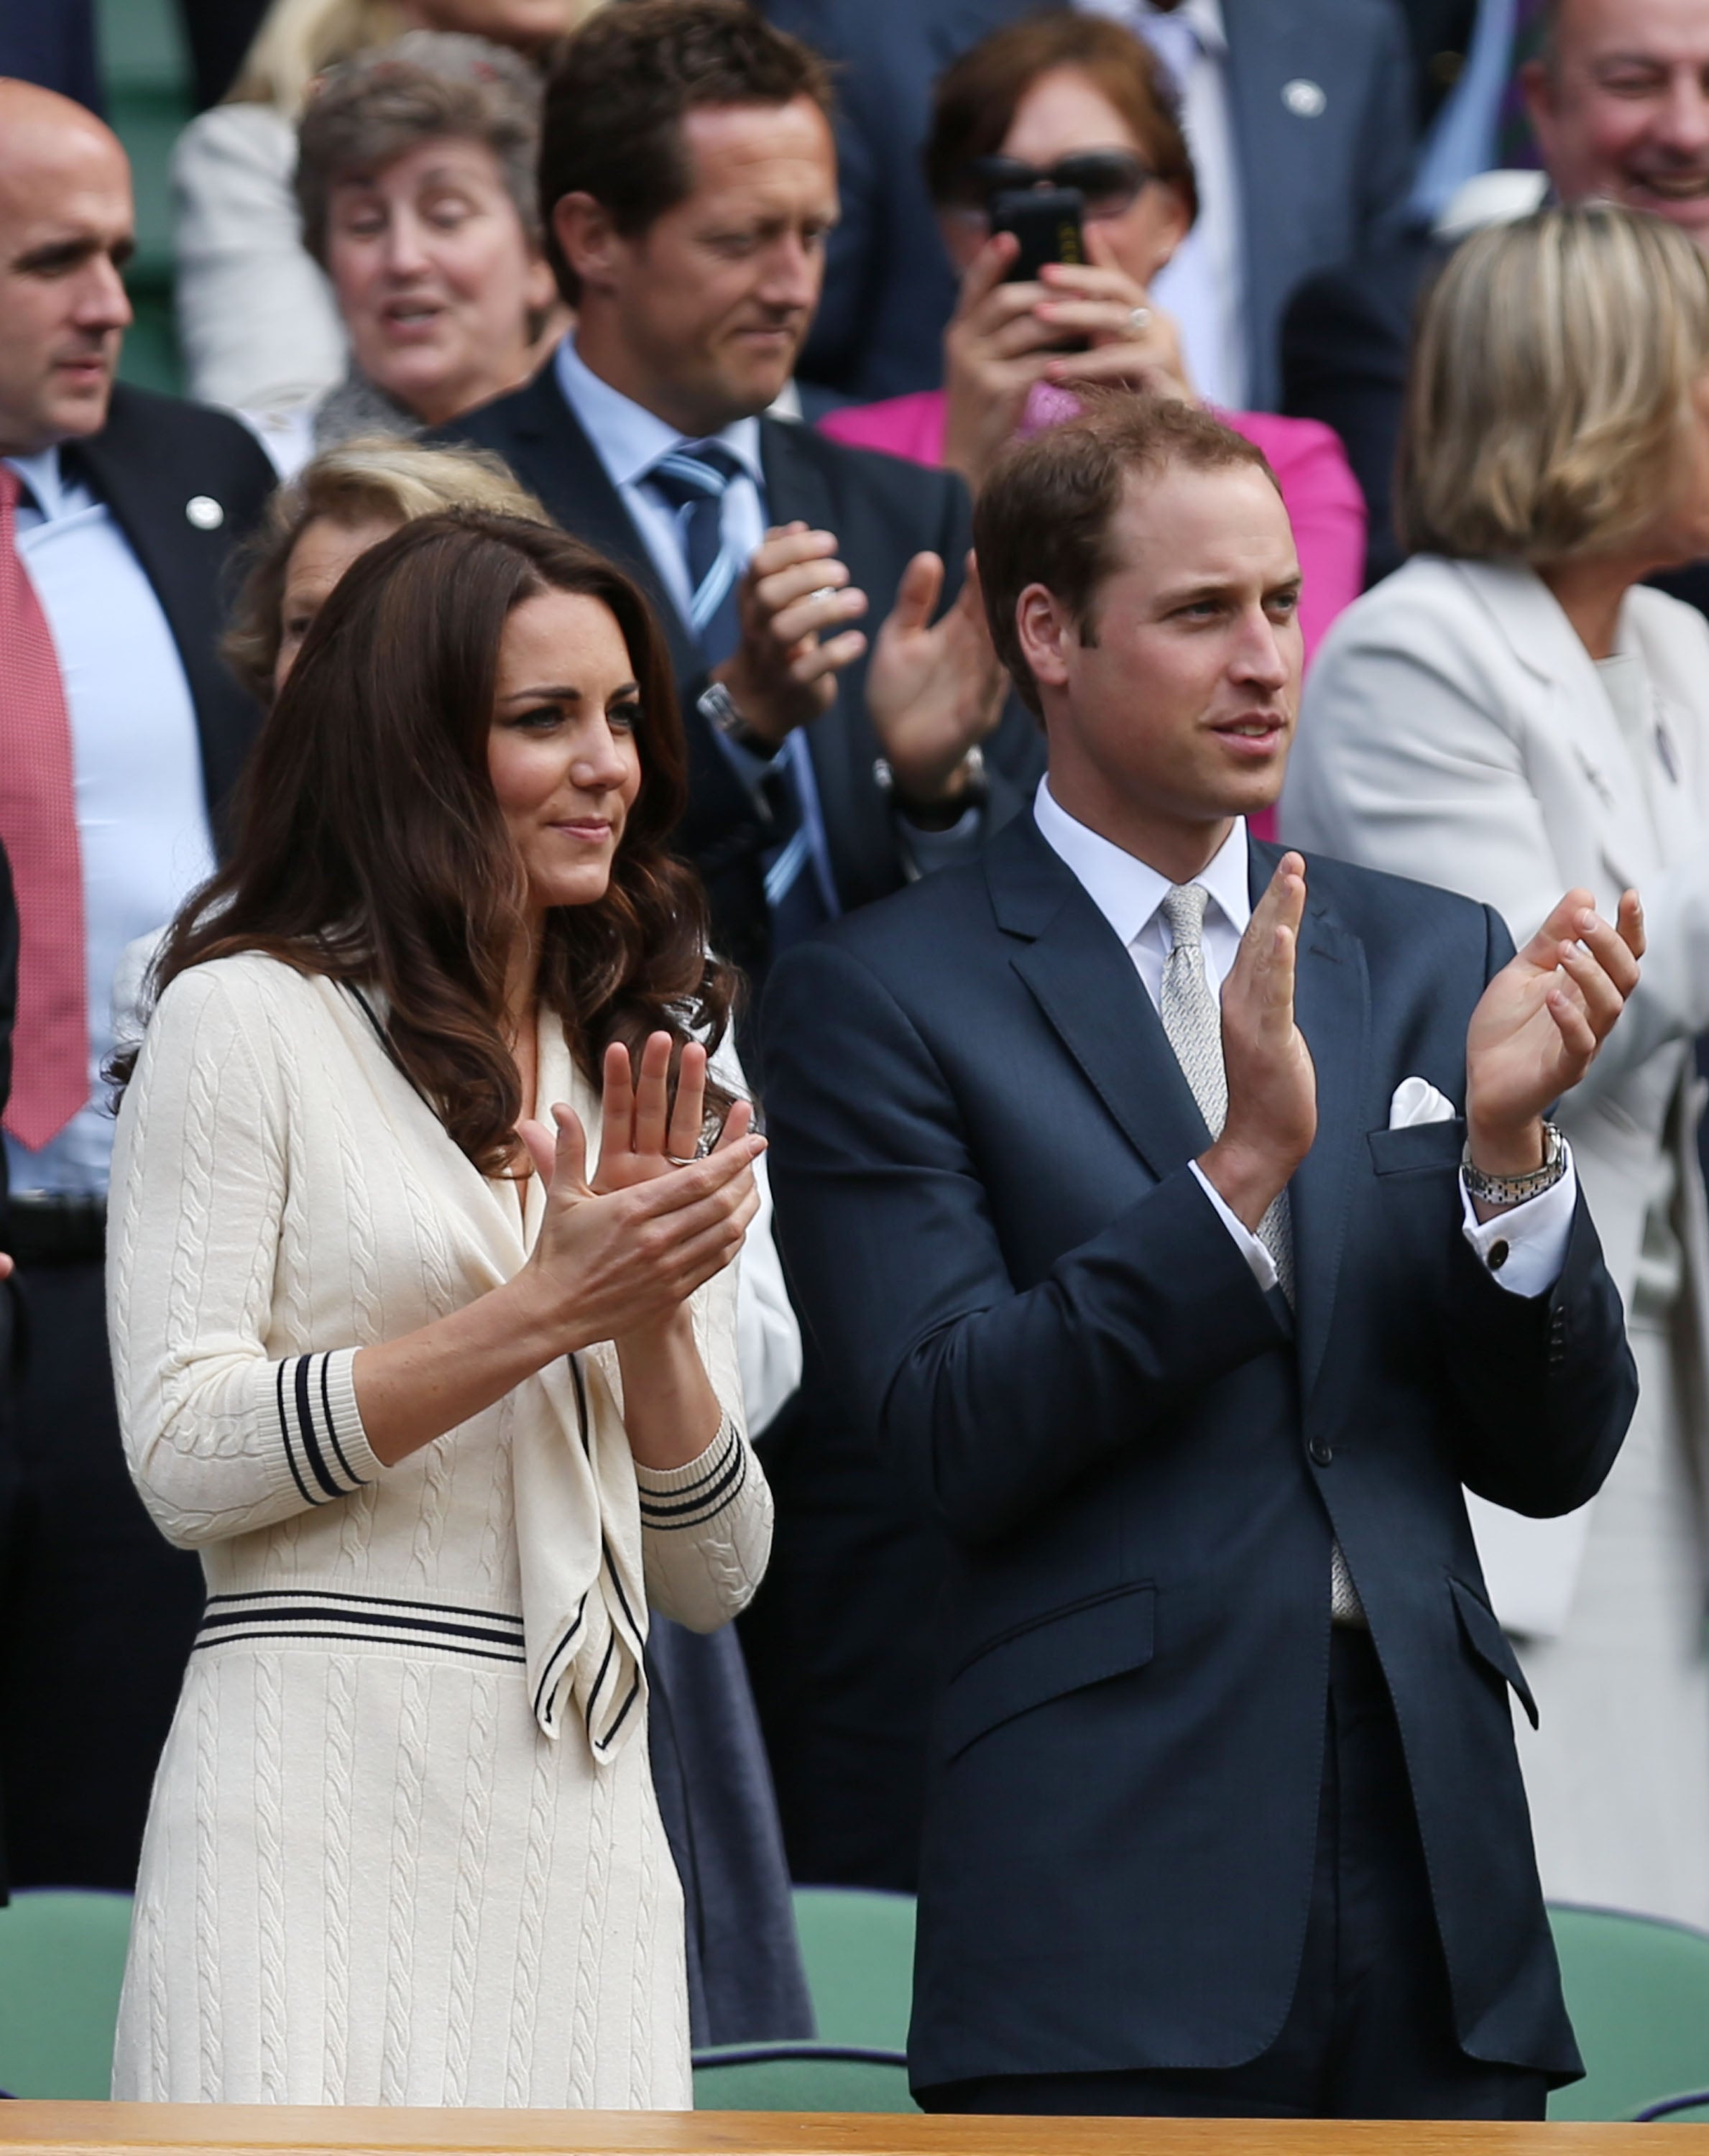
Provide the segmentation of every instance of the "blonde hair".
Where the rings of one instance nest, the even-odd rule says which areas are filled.
[[[300,116],[316,78],[330,67],[362,56],[391,43],[418,23],[395,0],[272,0],[250,44],[226,101],[270,105],[294,121]],[[562,33],[567,36],[600,5],[600,0],[564,0]]]
[[[411,25],[396,0],[273,0],[247,52],[227,101],[267,104],[295,120],[305,105],[310,84],[325,69],[391,43]]]
[[[1709,267],[1696,246],[1671,223],[1605,203],[1558,208],[1472,235],[1451,257],[1424,304],[1415,338],[1397,473],[1397,525],[1404,547],[1453,557],[1549,562],[1616,552],[1639,537],[1668,507],[1680,483],[1681,445],[1693,419],[1692,391],[1709,370]]]
[[[439,448],[378,436],[354,439],[316,456],[270,496],[260,528],[249,543],[243,578],[221,649],[228,665],[261,703],[269,702],[282,633],[281,607],[291,554],[308,526],[323,518],[350,527],[373,521],[403,525],[449,511],[468,508],[545,525],[552,521],[540,502],[520,485],[496,454],[471,448]]]

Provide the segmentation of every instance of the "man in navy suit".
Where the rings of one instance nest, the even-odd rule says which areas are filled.
[[[948,1545],[921,1893],[911,2079],[928,2108],[1034,2112],[1542,2117],[1547,2088],[1580,2072],[1537,1876],[1509,1712],[1531,1696],[1486,1599],[1460,1485],[1537,1515],[1581,1504],[1608,1472],[1636,1396],[1619,1303],[1547,1105],[1583,1074],[1635,980],[1643,935],[1635,894],[1610,925],[1572,892],[1518,957],[1495,914],[1454,896],[1250,842],[1243,821],[1280,791],[1301,678],[1297,561],[1281,501],[1260,455],[1203,412],[1127,399],[1012,450],[980,499],[975,536],[994,641],[1048,735],[1048,778],[986,857],[849,920],[779,963],[767,1008],[772,1175],[791,1275],[825,1371]]]
[[[962,585],[969,532],[967,494],[957,477],[852,449],[771,413],[812,321],[839,197],[827,73],[818,58],[736,0],[634,0],[596,14],[568,43],[547,93],[539,182],[550,254],[577,326],[532,383],[455,421],[447,432],[498,452],[563,526],[628,567],[658,607],[677,674],[690,759],[690,803],[676,843],[707,881],[716,947],[758,981],[772,952],[822,919],[898,888],[910,875],[974,850],[1024,800],[1037,773],[1037,742],[1019,709],[1003,710],[1003,687],[975,593]]]

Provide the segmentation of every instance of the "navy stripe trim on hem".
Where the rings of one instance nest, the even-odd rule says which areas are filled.
[[[335,1641],[367,1645],[374,1644],[373,1635],[362,1632],[345,1632],[324,1629],[298,1630],[268,1629],[227,1635],[214,1640],[197,1640],[195,1648],[241,1645],[257,1640],[319,1641]],[[504,1653],[428,1639],[407,1639],[399,1644],[427,1650],[462,1655],[521,1667],[526,1659],[521,1653]]]

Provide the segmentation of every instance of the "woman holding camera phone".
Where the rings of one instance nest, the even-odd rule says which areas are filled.
[[[963,280],[959,303],[945,333],[943,388],[828,414],[821,429],[839,440],[958,470],[977,493],[993,458],[1017,431],[1033,431],[1072,410],[1075,388],[1115,384],[1197,403],[1173,320],[1152,300],[1150,285],[1192,228],[1198,203],[1187,142],[1151,49],[1125,28],[1104,18],[1065,12],[1027,18],[991,34],[952,64],[939,80],[925,162],[946,245]],[[1265,451],[1277,476],[1293,525],[1304,573],[1301,613],[1308,658],[1331,621],[1362,588],[1364,503],[1337,437],[1324,425],[1265,413],[1220,414]],[[1014,276],[1022,242],[992,224],[997,199],[1042,188],[1071,189],[1080,197],[1085,263],[1045,263],[1036,281]]]

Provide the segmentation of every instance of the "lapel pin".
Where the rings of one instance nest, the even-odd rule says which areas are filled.
[[[212,497],[199,494],[191,497],[185,506],[185,514],[188,521],[198,531],[211,531],[218,529],[224,521],[225,513],[222,505]]]
[[[1284,84],[1281,91],[1281,99],[1286,109],[1296,116],[1309,119],[1321,116],[1327,106],[1327,94],[1319,84],[1307,78],[1295,78]]]

